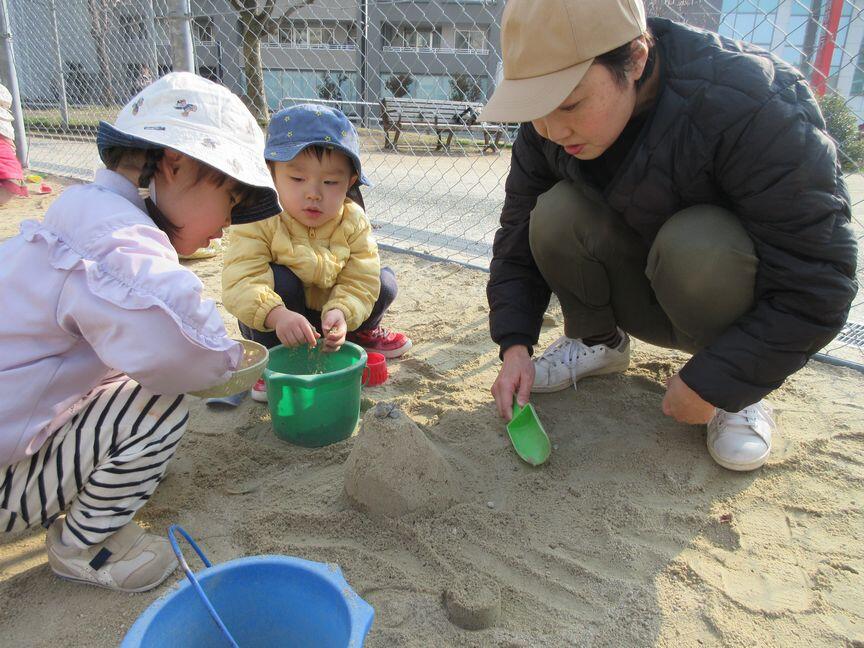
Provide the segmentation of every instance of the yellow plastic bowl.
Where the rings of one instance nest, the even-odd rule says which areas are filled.
[[[190,395],[202,398],[221,398],[249,390],[262,375],[267,365],[269,353],[266,347],[254,341],[241,339],[237,341],[243,345],[244,351],[239,368],[231,375],[227,381],[206,389],[190,393]]]

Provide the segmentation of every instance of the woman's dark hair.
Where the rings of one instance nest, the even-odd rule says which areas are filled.
[[[103,161],[108,169],[115,171],[123,166],[140,166],[140,174],[138,180],[138,188],[148,188],[153,177],[164,154],[164,149],[159,148],[145,149],[140,149],[128,147],[111,147],[102,152]],[[253,197],[253,189],[235,180],[226,174],[196,159],[198,170],[195,183],[205,181],[220,187],[227,182],[235,182],[241,195],[237,207]],[[170,235],[175,233],[179,230],[156,206],[152,200],[146,200],[148,214],[158,228]],[[140,162],[143,155],[143,164]]]
[[[622,86],[626,84],[627,74],[634,68],[635,42],[643,38],[648,47],[648,55],[642,75],[634,84],[637,90],[650,78],[654,68],[656,58],[655,41],[652,35],[647,32],[641,36],[615,49],[595,57],[594,62],[605,66],[612,74],[618,84]]]

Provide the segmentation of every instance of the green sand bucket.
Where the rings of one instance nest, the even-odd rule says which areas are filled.
[[[317,348],[276,346],[270,350],[270,357],[264,376],[274,433],[282,440],[305,447],[320,447],[346,439],[353,433],[359,419],[361,392],[361,381],[367,355],[363,348],[347,341],[337,352],[322,352],[320,342]]]

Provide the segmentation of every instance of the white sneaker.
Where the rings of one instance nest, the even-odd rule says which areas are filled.
[[[708,423],[707,446],[711,457],[720,465],[730,470],[739,471],[749,471],[760,467],[766,462],[771,450],[772,433],[777,429],[771,406],[764,399],[738,412],[732,413],[717,409],[714,416]]]
[[[630,343],[629,336],[619,329],[623,339],[615,349],[604,345],[587,346],[581,340],[562,336],[539,357],[534,359],[536,374],[532,393],[547,393],[561,390],[571,385],[575,386],[581,378],[624,371],[628,368],[630,360]]]
[[[61,516],[50,525],[46,537],[46,546],[49,565],[56,575],[64,579],[98,586],[122,592],[141,592],[154,588],[165,580],[177,567],[177,561],[167,538],[147,533],[134,522],[128,523],[102,543],[85,549],[63,544],[61,536],[66,516]]]

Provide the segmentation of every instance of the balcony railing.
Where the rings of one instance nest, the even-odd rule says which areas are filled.
[[[262,42],[262,46],[266,48],[297,49],[295,50],[320,50],[351,51],[356,51],[356,44],[301,44],[277,42]]]
[[[480,56],[489,54],[489,49],[479,49],[467,48],[463,49],[451,48],[411,47],[384,45],[383,52],[404,53],[448,54],[463,54]]]

